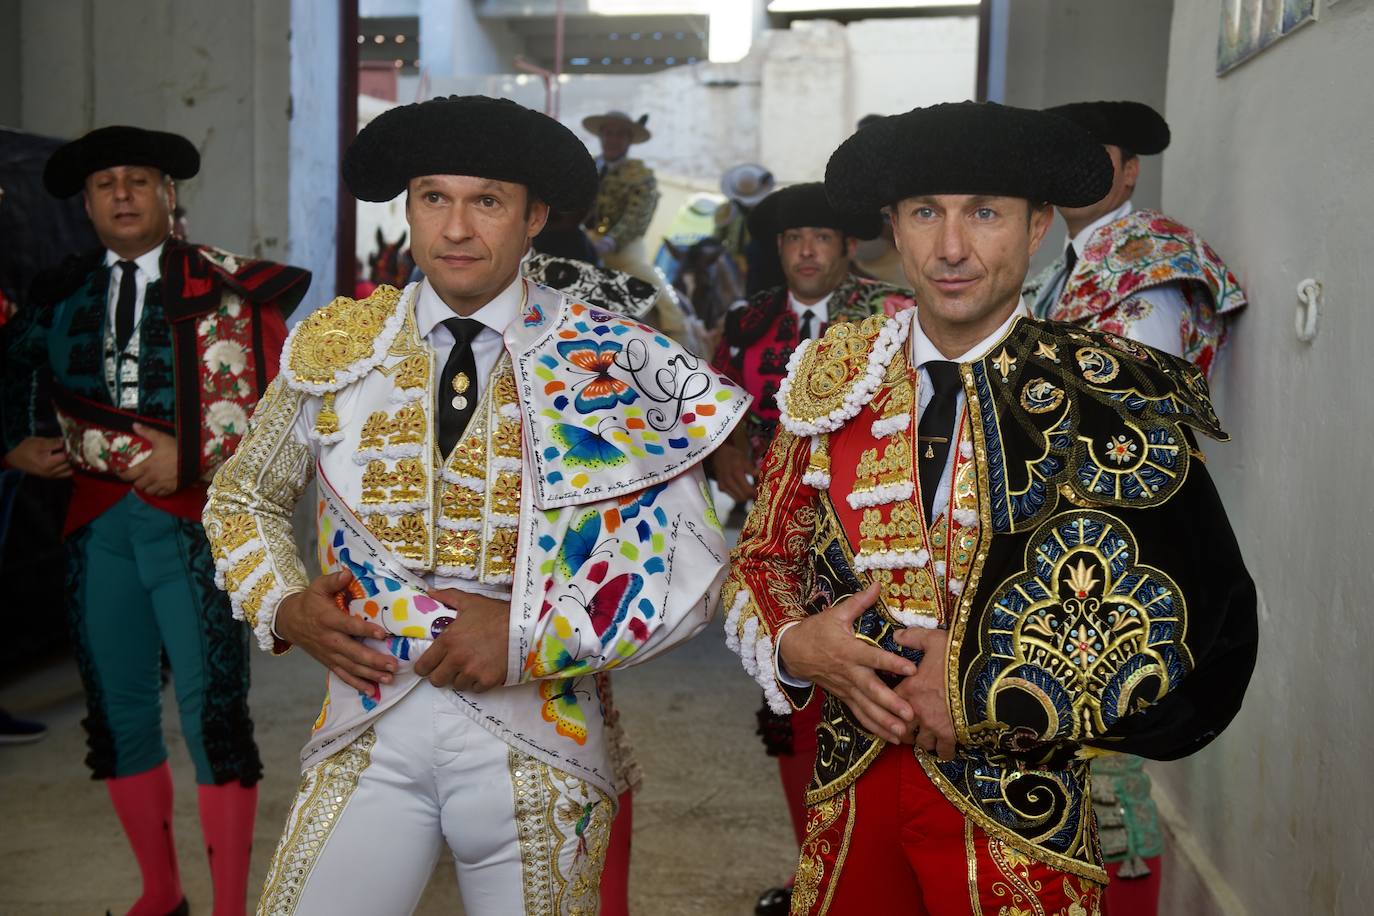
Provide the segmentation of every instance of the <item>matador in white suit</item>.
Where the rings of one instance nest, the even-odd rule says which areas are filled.
[[[615,789],[595,674],[651,657],[693,636],[709,621],[726,560],[726,546],[701,472],[701,462],[743,415],[749,397],[653,329],[522,278],[519,261],[550,210],[585,209],[596,190],[596,168],[580,141],[556,121],[503,99],[446,97],[390,110],[363,130],[344,156],[344,180],[360,200],[387,201],[405,191],[414,256],[425,278],[401,291],[385,286],[363,301],[340,298],[306,318],[286,341],[279,377],[261,401],[239,452],[217,473],[204,518],[222,584],[264,648],[278,654],[297,644],[329,669],[329,691],[304,752],[301,785],[270,868],[259,913],[375,915],[412,912],[444,845],[450,849],[467,914],[596,914],[598,880],[615,806]],[[314,477],[322,577],[309,583],[291,536],[292,508]]]

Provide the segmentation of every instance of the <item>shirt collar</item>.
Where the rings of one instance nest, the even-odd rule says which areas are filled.
[[[1010,316],[993,332],[953,361],[961,363],[973,362],[985,356],[1005,335],[1018,317],[1031,317],[1024,298],[1021,298]],[[932,361],[944,361],[948,360],[928,338],[921,327],[918,315],[913,315],[910,327],[912,362],[917,369]]]
[[[808,305],[799,302],[789,289],[788,296],[789,306],[797,317],[801,318],[806,310],[812,310],[822,321],[829,322],[829,303],[834,295],[833,291],[815,302]]]
[[[595,163],[599,171],[603,168],[609,172],[614,171],[621,167],[629,158],[628,153],[615,161],[607,161],[603,155],[598,155],[595,159]]]
[[[1075,251],[1079,258],[1083,257],[1084,249],[1096,231],[1106,225],[1130,214],[1134,209],[1132,201],[1128,200],[1121,206],[1109,213],[1102,216],[1074,236],[1071,242]]]
[[[524,293],[524,280],[518,273],[514,280],[494,298],[467,317],[478,321],[501,336],[518,315]],[[416,325],[421,338],[428,338],[439,324],[449,318],[456,317],[456,313],[442,300],[426,278],[420,282],[416,303]]]
[[[160,258],[166,243],[165,241],[154,248],[134,259],[134,262],[140,271],[148,278],[148,282],[153,282],[160,279]],[[105,266],[112,266],[124,259],[111,250],[107,249],[104,260]]]

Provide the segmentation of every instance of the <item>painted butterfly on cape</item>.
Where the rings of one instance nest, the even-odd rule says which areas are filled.
[[[625,453],[594,431],[571,424],[558,423],[553,425],[550,435],[564,450],[562,458],[569,465],[594,469],[620,465],[628,460]]]
[[[587,722],[585,714],[580,706],[578,694],[575,688],[576,679],[572,678],[540,681],[540,694],[544,701],[541,708],[541,715],[544,720],[552,724],[559,735],[569,738],[579,745],[585,745],[587,738]]]
[[[580,585],[571,585],[578,594],[562,596],[560,600],[568,600],[577,603],[586,614],[603,647],[607,645],[628,615],[631,604],[643,588],[644,578],[637,573],[622,573],[604,581],[610,566],[607,561],[597,561],[587,572],[587,580],[597,587],[588,597]]]
[[[576,385],[579,389],[574,399],[574,405],[580,413],[588,413],[613,407],[619,403],[632,404],[638,397],[638,392],[622,380],[612,377],[609,372],[622,348],[622,344],[612,341],[572,340],[558,343],[557,348],[561,356],[582,372],[593,377]]]

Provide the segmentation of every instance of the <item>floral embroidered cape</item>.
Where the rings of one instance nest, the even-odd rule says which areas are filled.
[[[1067,322],[1110,333],[1121,333],[1134,295],[1154,287],[1177,283],[1190,305],[1180,330],[1183,356],[1208,374],[1217,353],[1226,338],[1226,319],[1245,306],[1247,301],[1239,281],[1213,249],[1194,231],[1158,211],[1141,209],[1099,228],[1092,236],[1057,299],[1049,301],[1065,268],[1062,257],[1024,287],[1036,317]]]

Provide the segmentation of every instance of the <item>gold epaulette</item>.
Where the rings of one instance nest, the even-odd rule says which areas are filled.
[[[282,367],[288,386],[315,394],[335,392],[359,378],[383,359],[404,318],[398,306],[402,291],[384,284],[362,301],[342,296],[309,315],[293,329],[283,350]]]
[[[778,401],[782,424],[796,435],[804,436],[833,431],[858,412],[885,370],[893,348],[884,344],[885,336],[894,336],[895,321],[880,314],[868,317],[861,322],[840,322],[830,325],[822,338],[802,343],[789,362],[788,373],[779,390]]]

